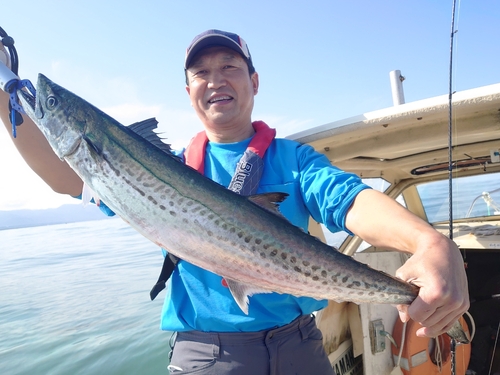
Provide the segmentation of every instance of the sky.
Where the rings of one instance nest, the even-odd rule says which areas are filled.
[[[187,1],[153,0],[148,1],[106,0],[94,1],[27,0],[13,3],[11,14],[3,6],[0,19],[0,26],[14,39],[20,62],[19,76],[35,83],[39,72],[80,96],[125,125],[151,117],[159,119],[159,132],[175,147],[183,147],[202,127],[191,106],[185,88],[183,61],[186,49],[195,35],[212,28],[236,32],[247,42],[260,80],[259,92],[256,96],[253,119],[266,121],[282,137],[307,129],[393,105],[389,76],[390,71],[400,70],[405,79],[403,84],[406,103],[449,93],[450,43],[453,0],[351,0],[295,1],[285,0],[219,1]],[[500,83],[500,43],[500,0],[465,0],[456,2],[452,86],[455,92]],[[0,126],[0,210],[37,209],[50,208],[69,203],[78,204],[77,200],[54,193],[26,166],[16,150],[5,128]]]

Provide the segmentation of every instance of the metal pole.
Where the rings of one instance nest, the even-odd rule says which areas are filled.
[[[390,76],[391,86],[393,101],[394,106],[400,105],[405,103],[403,88],[402,82],[403,82],[405,78],[401,74],[400,70],[395,70],[390,72]]]

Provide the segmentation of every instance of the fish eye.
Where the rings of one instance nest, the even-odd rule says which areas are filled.
[[[46,100],[46,104],[48,109],[52,109],[56,107],[58,103],[58,99],[54,96],[49,96]]]

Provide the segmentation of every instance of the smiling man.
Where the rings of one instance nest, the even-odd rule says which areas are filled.
[[[203,123],[210,141],[223,143],[234,142],[250,137],[253,133],[251,118],[254,102],[254,97],[258,91],[259,81],[257,72],[250,73],[248,64],[241,55],[226,47],[207,47],[196,54],[186,62],[186,73],[188,84],[186,88],[191,100],[192,105],[200,119]]]
[[[418,335],[435,336],[446,331],[469,307],[467,284],[462,258],[455,244],[393,200],[363,184],[359,177],[332,166],[327,158],[310,147],[290,140],[275,138],[275,131],[261,121],[252,120],[254,98],[259,88],[259,80],[247,44],[237,34],[216,30],[208,30],[194,38],[187,51],[185,60],[186,90],[204,129],[178,155],[189,165],[216,182],[242,195],[276,192],[286,193],[288,197],[280,206],[280,211],[290,222],[306,231],[310,216],[333,232],[341,230],[357,235],[373,245],[414,254],[396,275],[404,280],[410,280],[420,287],[419,297],[408,307],[399,306],[401,319],[407,320],[411,317],[422,325]],[[317,329],[312,312],[326,308],[327,301],[278,293],[256,294],[251,297],[248,312],[244,312],[237,304],[221,277],[187,262],[174,259],[175,268],[169,277],[161,320],[161,329],[177,333],[169,368],[171,374],[260,374],[287,375],[334,374],[323,348],[321,332]],[[83,183],[67,164],[60,161],[34,123],[26,116],[14,143],[28,165],[57,192],[78,197],[81,193]],[[5,125],[9,130],[8,97],[3,91],[0,100],[0,114]]]

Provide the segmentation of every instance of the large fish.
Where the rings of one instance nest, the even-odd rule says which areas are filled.
[[[362,303],[410,304],[418,295],[418,287],[376,270],[349,257],[299,229],[279,215],[275,206],[285,197],[279,193],[245,197],[237,194],[208,179],[180,161],[153,131],[157,122],[146,121],[125,127],[89,103],[40,74],[37,81],[36,98],[20,91],[20,96],[25,110],[41,130],[57,155],[68,163],[91,189],[117,214],[147,238],[182,259],[224,277],[235,300],[243,311],[248,312],[248,297],[255,293],[274,292],[324,299]],[[459,323],[450,333],[458,342],[468,342]]]

